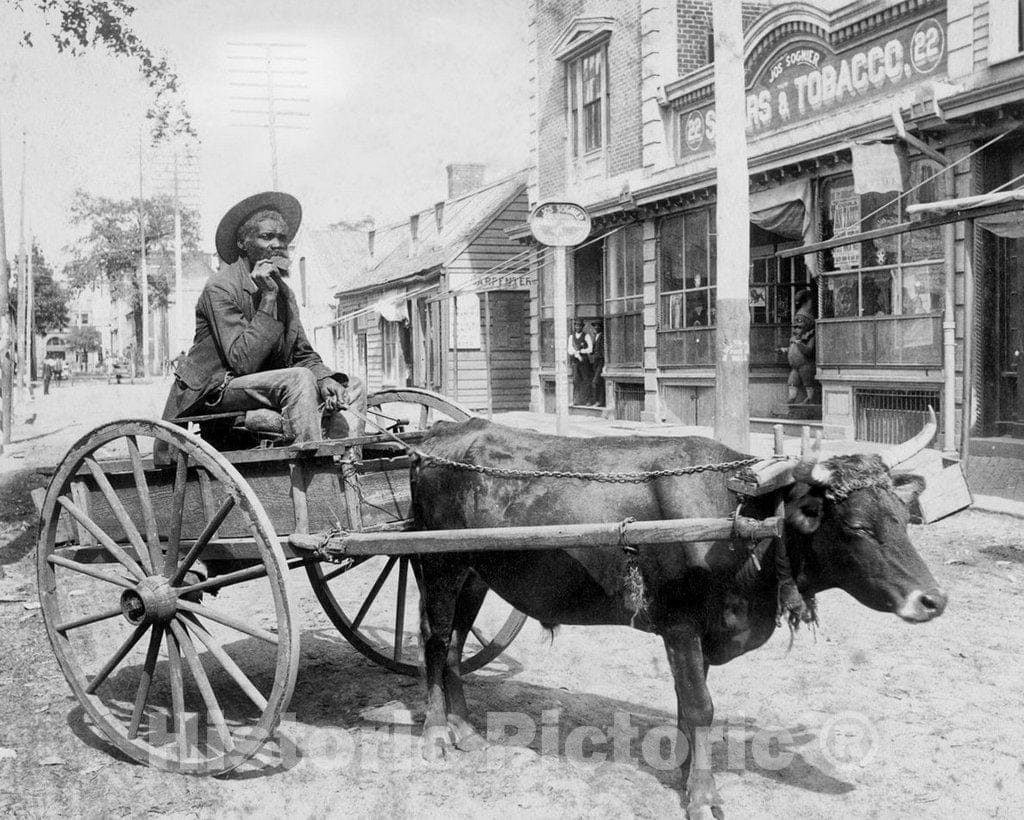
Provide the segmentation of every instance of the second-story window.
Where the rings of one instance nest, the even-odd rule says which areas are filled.
[[[572,144],[572,155],[576,157],[603,148],[605,144],[605,122],[607,115],[607,91],[606,48],[602,47],[586,53],[568,63],[567,71],[570,129]]]

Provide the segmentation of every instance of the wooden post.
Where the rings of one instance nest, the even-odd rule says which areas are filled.
[[[568,435],[568,406],[569,402],[566,340],[568,332],[567,287],[567,248],[563,246],[556,246],[552,248],[554,258],[553,307],[555,357],[555,387],[556,433],[560,435]]]
[[[784,455],[784,432],[783,425],[779,424],[775,424],[773,427],[774,454],[778,456]]]
[[[749,452],[749,334],[750,320],[748,302],[749,260],[749,185],[745,126],[744,47],[740,4],[732,0],[713,0],[715,62],[714,67],[715,82],[717,193],[716,224],[718,240],[717,245],[715,439],[741,452]]]
[[[489,419],[493,418],[493,396],[492,392],[493,386],[492,370],[493,364],[491,357],[492,352],[491,345],[491,318],[490,291],[484,291],[482,295],[484,300],[484,332],[483,336],[485,364],[485,372],[487,396],[487,415]]]
[[[140,238],[140,264],[142,315],[142,354],[141,358],[142,366],[142,377],[147,378],[150,372],[149,355],[149,333],[150,329],[149,314],[148,275],[146,257],[146,238],[144,214],[143,187],[143,151],[142,134],[140,130],[139,143],[139,216]]]
[[[23,401],[29,381],[26,367],[28,359],[26,352],[27,301],[26,297],[28,269],[26,255],[25,200],[26,193],[27,147],[27,132],[23,127],[22,138],[22,157],[21,182],[19,200],[19,258],[17,275],[18,287],[18,301],[16,317],[17,327],[16,348],[17,346],[18,382],[19,394]]]
[[[964,224],[964,316],[963,339],[963,384],[960,457],[965,476],[969,474],[969,456],[971,432],[973,417],[973,365],[974,319],[974,276],[973,265],[975,224],[973,219],[967,219]]]
[[[458,295],[452,295],[451,300],[451,310],[452,320],[450,340],[452,345],[453,358],[452,359],[452,397],[457,403],[459,400],[459,381],[458,348],[459,343],[458,334]]]
[[[4,207],[2,161],[2,146],[0,146],[0,408],[0,426],[2,426],[2,443],[0,443],[0,454],[4,446],[11,443],[12,407],[13,374],[11,357],[12,331],[9,310],[9,278],[7,268],[7,255]],[[2,143],[2,118],[0,118],[0,143]]]

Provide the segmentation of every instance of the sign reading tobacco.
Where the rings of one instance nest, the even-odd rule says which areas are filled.
[[[536,206],[530,214],[529,223],[534,238],[542,244],[554,247],[570,247],[582,243],[591,231],[591,219],[585,208],[579,204],[568,202],[544,202]]]
[[[911,84],[943,70],[946,59],[945,23],[942,18],[931,17],[880,38],[835,54],[820,42],[804,40],[773,52],[770,57],[750,71],[746,103],[746,132],[751,136],[824,115]],[[681,157],[707,152],[714,148],[716,122],[714,105],[706,106],[681,114],[679,148]]]

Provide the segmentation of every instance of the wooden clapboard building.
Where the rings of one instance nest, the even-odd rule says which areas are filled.
[[[929,404],[939,410],[942,448],[963,448],[967,433],[1024,435],[1024,333],[1018,307],[1024,281],[1024,250],[1019,239],[992,228],[992,213],[1020,207],[1010,200],[961,200],[1024,181],[1024,37],[1022,0],[879,0],[853,3],[744,3],[747,135],[750,181],[750,388],[752,416],[766,420],[794,415],[788,400],[786,348],[802,290],[811,290],[817,329],[814,402],[798,414],[820,415],[826,436],[897,441],[919,426]],[[605,320],[607,412],[618,417],[708,425],[714,422],[716,247],[729,239],[716,235],[715,158],[716,126],[710,0],[582,0],[571,7],[554,0],[532,0],[531,15],[536,180],[530,201],[567,200],[583,203],[594,221],[590,241],[570,255],[569,316]],[[555,357],[567,329],[552,327],[548,267],[540,253],[533,306],[535,409],[550,407]],[[944,209],[928,204],[953,199]]]
[[[386,387],[416,386],[440,392],[476,411],[527,410],[530,398],[529,335],[530,252],[508,236],[509,229],[523,223],[527,217],[526,171],[484,185],[482,165],[453,165],[448,168],[448,198],[411,215],[407,221],[367,231],[359,265],[349,265],[336,292],[336,317],[332,322],[339,367],[362,375],[371,391]]]

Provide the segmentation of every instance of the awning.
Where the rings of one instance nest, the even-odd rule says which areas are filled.
[[[975,219],[975,224],[999,236],[1006,238],[1024,238],[1024,190],[1011,190],[908,206],[907,210],[909,215],[941,215],[956,214],[961,219]]]
[[[788,238],[800,240],[804,245],[812,244],[817,241],[817,223],[814,217],[813,188],[810,179],[803,179],[750,193],[750,221],[765,230]],[[808,256],[805,261],[812,275],[817,275],[814,256]]]
[[[405,301],[404,293],[401,297],[395,298],[383,298],[379,300],[372,306],[374,311],[380,315],[383,320],[390,322],[404,322],[408,318]]]

